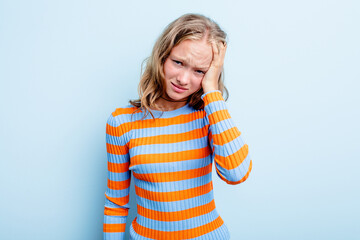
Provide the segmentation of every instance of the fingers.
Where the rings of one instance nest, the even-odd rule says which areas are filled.
[[[214,42],[210,43],[212,44],[212,48],[214,56],[213,57],[213,58],[217,57],[217,56],[219,52],[219,50],[217,44]]]
[[[227,47],[227,46],[226,42],[222,43],[219,43],[221,51],[220,49],[220,58],[222,59],[222,63],[224,60],[226,51]]]
[[[224,43],[222,42],[216,43],[212,42],[213,58],[212,64],[217,67],[222,67],[222,66],[224,62],[225,55],[227,47],[227,45],[225,41]]]

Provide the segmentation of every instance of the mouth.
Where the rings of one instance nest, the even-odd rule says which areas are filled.
[[[188,89],[181,87],[171,82],[171,84],[180,89],[184,90],[188,90]]]

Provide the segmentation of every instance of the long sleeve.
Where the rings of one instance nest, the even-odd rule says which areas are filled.
[[[128,123],[124,120],[125,116],[121,114],[121,109],[116,109],[108,118],[106,126],[106,141],[108,174],[107,181],[107,188],[105,194],[104,216],[103,229],[103,234],[104,240],[120,240],[125,239],[125,229],[129,206],[129,193],[131,174],[129,168],[128,127]]]
[[[229,113],[224,100],[219,90],[215,90],[204,93],[201,97],[204,102],[204,109],[206,113],[206,118],[209,123],[209,139],[215,164],[216,171],[219,177],[228,184],[238,184],[245,181],[247,179],[252,168],[252,161],[249,154],[248,145],[244,143],[241,137],[241,133],[234,123]]]

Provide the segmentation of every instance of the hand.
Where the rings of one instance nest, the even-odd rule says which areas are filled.
[[[215,43],[211,43],[212,47],[213,57],[212,61],[208,70],[204,76],[202,82],[202,86],[204,93],[205,93],[212,90],[218,90],[218,81],[221,71],[222,73],[223,67],[224,59],[227,47],[226,43],[221,42],[217,44]]]

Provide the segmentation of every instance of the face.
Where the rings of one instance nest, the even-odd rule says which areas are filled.
[[[212,61],[212,46],[204,40],[184,40],[172,49],[164,64],[163,69],[165,77],[165,84],[167,97],[176,100],[185,100],[192,94],[200,89],[202,80]]]

